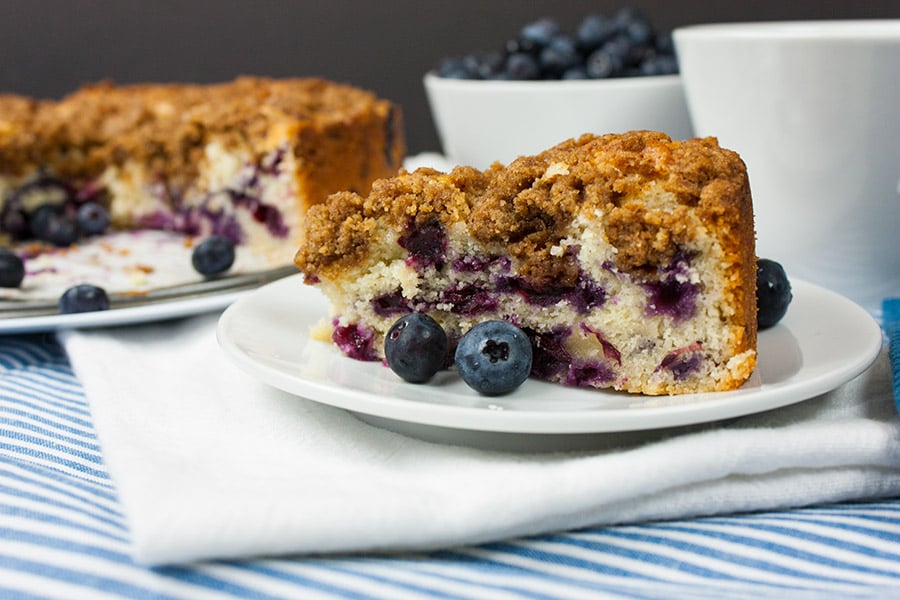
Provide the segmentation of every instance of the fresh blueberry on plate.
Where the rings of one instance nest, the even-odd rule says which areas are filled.
[[[235,258],[235,250],[234,243],[224,236],[213,235],[208,237],[195,247],[192,253],[192,265],[197,272],[205,276],[214,276],[225,272],[233,265]]]
[[[758,326],[760,330],[772,327],[784,317],[792,300],[792,288],[786,272],[780,263],[769,259],[758,259],[757,288]]]
[[[532,347],[529,338],[522,330],[508,322],[500,320],[491,320],[477,324],[462,336],[455,352],[455,365],[465,383],[483,395],[493,396],[507,394],[520,386],[530,374],[532,363]]]
[[[385,356],[389,367],[399,376],[410,383],[423,383],[428,381],[445,365],[448,349],[448,339],[442,327],[431,317],[422,313],[410,313],[397,320],[388,331],[384,343]]]
[[[21,258],[17,254],[6,248],[0,248],[0,287],[9,288],[16,288],[20,286],[24,278],[25,274],[24,264]]]
[[[108,296],[106,292],[103,288],[90,284],[80,284],[67,289],[60,298],[60,312],[65,314],[91,312],[105,310],[109,308],[110,304]]]

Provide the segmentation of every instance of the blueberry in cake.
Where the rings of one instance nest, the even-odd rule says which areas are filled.
[[[367,193],[373,180],[395,174],[405,153],[399,107],[366,91],[320,79],[274,79],[243,77],[230,82],[210,85],[149,84],[118,86],[107,83],[89,85],[58,101],[43,101],[16,95],[0,95],[0,241],[36,238],[55,246],[66,246],[109,225],[116,229],[155,229],[175,231],[192,236],[221,235],[239,245],[273,257],[273,263],[288,264],[300,239],[304,211],[339,189]]]
[[[571,139],[535,156],[522,156],[505,167],[497,163],[484,171],[460,165],[448,173],[425,168],[377,181],[368,195],[341,191],[308,211],[305,238],[294,259],[307,284],[318,286],[331,303],[332,340],[347,356],[364,360],[382,360],[385,333],[399,317],[414,312],[427,313],[445,329],[452,348],[477,323],[499,319],[512,323],[527,333],[533,349],[531,377],[574,386],[607,388],[654,395],[737,389],[749,376],[756,365],[756,263],[751,195],[745,165],[735,152],[721,148],[714,138],[674,141],[662,133],[639,131]]]

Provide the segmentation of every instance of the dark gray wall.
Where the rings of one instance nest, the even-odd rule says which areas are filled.
[[[0,0],[0,91],[55,98],[86,82],[107,79],[122,83],[153,81],[215,82],[246,74],[273,76],[320,76],[370,89],[403,105],[410,153],[440,148],[422,88],[421,76],[442,57],[479,49],[495,49],[528,21],[550,15],[569,28],[588,12],[610,13],[627,4],[642,9],[661,30],[699,22],[800,19],[869,18],[900,17],[898,0],[780,0],[734,1],[702,0],[617,2],[577,0],[442,0],[299,0]]]

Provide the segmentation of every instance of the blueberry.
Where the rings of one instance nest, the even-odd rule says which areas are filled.
[[[646,76],[677,74],[678,70],[677,59],[673,56],[667,55],[658,55],[642,62],[639,68],[640,74]]]
[[[512,79],[521,80],[526,80],[539,79],[541,72],[539,62],[532,55],[524,53],[516,53],[508,56],[506,63],[505,71]]]
[[[58,247],[68,247],[75,243],[79,237],[78,227],[74,219],[69,216],[61,209],[53,213],[47,213],[47,218],[40,224],[39,235],[34,236],[42,241],[50,243]]]
[[[609,53],[602,48],[592,53],[587,59],[585,69],[587,76],[592,79],[604,79],[617,76],[621,73],[624,67],[622,58],[616,54]]]
[[[560,28],[558,24],[555,20],[548,18],[543,18],[526,25],[520,31],[519,38],[526,42],[531,42],[539,48],[547,46],[554,37],[560,33]]]
[[[757,288],[758,325],[759,329],[767,329],[778,323],[784,316],[792,299],[792,289],[786,273],[779,263],[769,259],[758,259]]]
[[[224,236],[213,235],[208,237],[195,247],[192,253],[192,263],[195,270],[205,276],[211,276],[223,273],[232,267],[235,259],[235,250],[234,243]]]
[[[64,314],[89,312],[107,310],[109,307],[109,299],[104,289],[94,285],[88,284],[80,284],[66,290],[61,297],[59,304],[60,312]]]
[[[625,25],[623,32],[630,42],[635,46],[648,45],[654,41],[655,34],[652,27],[648,21],[642,18],[635,18]]]
[[[480,393],[489,396],[506,394],[518,388],[529,376],[532,364],[532,347],[528,336],[519,328],[505,321],[493,320],[477,324],[462,336],[455,352],[455,365],[463,380],[471,387]]]
[[[38,207],[29,215],[29,228],[32,237],[41,240],[45,240],[48,234],[47,233],[51,220],[56,219],[63,215],[63,209],[61,205],[51,204],[46,204]]]
[[[616,31],[616,26],[614,21],[600,14],[593,14],[584,17],[578,27],[575,35],[578,46],[583,52],[590,52],[602,46]]]
[[[583,80],[588,79],[588,75],[586,70],[582,65],[577,65],[568,69],[563,72],[560,78],[564,80]]]
[[[463,58],[453,57],[441,61],[437,68],[437,73],[441,78],[458,79],[471,79],[475,78],[475,74],[469,71],[467,62]]]
[[[654,48],[658,54],[668,56],[674,56],[676,55],[673,37],[671,32],[663,32],[656,34],[654,42]]]
[[[417,383],[425,383],[445,366],[448,350],[448,339],[445,332],[434,319],[423,313],[411,313],[397,320],[388,331],[384,343],[385,356],[389,366],[396,374],[408,382]]]
[[[568,69],[575,66],[581,62],[581,56],[578,51],[574,40],[567,36],[559,35],[553,38],[542,50],[539,56],[540,64],[542,71],[546,76],[553,77],[558,77]]]
[[[28,238],[30,234],[30,229],[26,213],[22,210],[15,208],[9,208],[4,212],[0,218],[0,231],[6,233],[14,240],[22,240]]]
[[[109,214],[106,208],[100,204],[95,202],[87,202],[78,208],[76,216],[76,221],[79,229],[82,234],[87,236],[103,234],[109,226],[110,222]]]
[[[486,52],[473,54],[466,56],[465,59],[467,72],[473,73],[476,78],[485,79],[489,79],[498,73],[503,70],[506,57],[504,53],[499,51]]]
[[[16,254],[10,250],[5,248],[0,248],[0,287],[9,288],[16,288],[20,286],[24,278],[25,274],[24,264],[21,258]]]

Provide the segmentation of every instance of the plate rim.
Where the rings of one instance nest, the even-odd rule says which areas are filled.
[[[223,309],[254,290],[229,291],[196,298],[173,299],[150,304],[89,312],[9,318],[0,318],[0,335],[23,334],[87,328],[96,328],[158,321],[195,315]]]
[[[642,431],[701,424],[759,413],[804,401],[832,390],[858,376],[874,363],[882,349],[881,329],[873,317],[861,307],[837,293],[802,280],[792,280],[795,294],[827,294],[865,321],[870,329],[866,334],[867,350],[852,361],[817,378],[813,385],[808,381],[794,381],[766,391],[763,401],[748,400],[764,390],[737,390],[681,395],[684,401],[673,405],[560,411],[510,410],[489,410],[482,406],[465,406],[419,402],[394,396],[386,396],[335,384],[304,379],[255,360],[240,348],[229,332],[232,323],[246,307],[284,287],[321,294],[320,290],[302,283],[302,275],[293,275],[258,288],[230,305],[221,315],[216,326],[216,335],[219,345],[232,362],[250,375],[266,384],[293,395],[348,411],[411,424],[471,431],[523,434],[586,434]],[[580,394],[627,394],[606,390],[584,390],[530,379],[526,384]],[[553,416],[561,413],[567,417],[561,422]],[[398,381],[399,386],[422,386]],[[351,361],[348,357],[336,355],[335,359]]]

